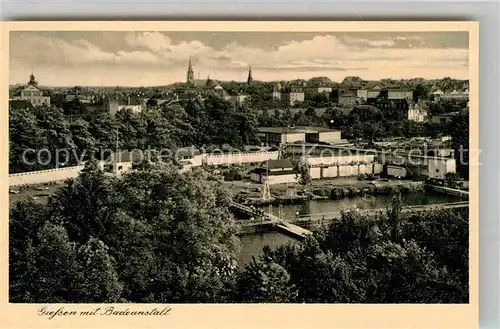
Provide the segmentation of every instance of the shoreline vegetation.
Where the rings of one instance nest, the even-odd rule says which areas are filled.
[[[281,187],[276,187],[272,194],[276,195],[271,199],[265,201],[247,198],[240,195],[238,199],[247,204],[255,205],[276,204],[290,204],[299,203],[311,200],[339,200],[345,198],[360,196],[394,195],[401,194],[403,195],[414,192],[425,192],[425,182],[407,181],[402,181],[395,185],[382,185],[364,184],[360,188],[359,184],[352,184],[341,186],[323,185],[306,187],[296,195],[286,195],[285,191]]]

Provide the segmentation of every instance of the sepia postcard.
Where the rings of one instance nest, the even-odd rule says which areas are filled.
[[[473,328],[478,326],[478,26],[476,22],[14,22],[2,24],[2,101],[6,110],[2,111],[2,181],[9,184],[2,192],[1,315],[2,328],[110,328],[118,327],[171,328],[403,328]]]

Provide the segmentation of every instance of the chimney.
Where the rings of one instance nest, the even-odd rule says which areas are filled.
[[[128,101],[127,105],[130,105],[131,101],[130,103],[130,94],[128,97]]]

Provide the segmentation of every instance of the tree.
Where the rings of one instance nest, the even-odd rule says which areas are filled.
[[[38,233],[45,224],[47,220],[47,216],[45,206],[33,203],[32,201],[18,201],[10,211],[9,220],[9,281],[10,286],[9,293],[9,299],[13,302],[34,302],[37,298],[36,290],[37,286],[37,264],[38,250],[37,248],[39,235]]]
[[[72,137],[77,153],[81,160],[83,160],[92,157],[97,151],[95,138],[90,134],[89,130],[90,126],[88,122],[82,119],[78,119],[71,122],[70,127]],[[72,162],[75,163],[77,159],[72,159]]]
[[[89,122],[89,131],[92,136],[96,139],[96,148],[99,150],[111,149],[115,150],[117,147],[120,148],[120,145],[117,146],[118,141],[117,126],[115,118],[111,117],[110,113],[101,113],[91,118]]]
[[[299,184],[306,185],[310,184],[311,180],[310,169],[307,165],[307,164],[299,162],[295,165],[296,177],[296,178],[299,183]]]
[[[62,226],[47,222],[38,233],[38,239],[36,263],[37,273],[35,292],[35,300],[39,303],[72,301],[74,291],[72,287],[76,273],[80,270],[75,267],[75,245],[69,239],[66,230]]]
[[[75,296],[75,299],[82,303],[111,303],[120,301],[123,286],[120,282],[114,266],[114,259],[108,253],[108,248],[103,242],[98,239],[91,237],[87,242],[79,248],[76,254],[76,268],[72,292]]]
[[[137,149],[145,149],[145,140],[144,140],[146,132],[145,123],[141,114],[133,112],[132,110],[126,108],[116,113],[115,118],[117,124],[120,146],[124,149],[130,150]]]
[[[235,234],[234,220],[228,208],[230,198],[223,186],[221,178],[213,176],[201,169],[191,172],[181,173],[174,167],[168,166],[160,170],[152,170],[145,172],[134,172],[126,173],[118,184],[119,189],[124,197],[122,207],[130,216],[146,222],[151,228],[157,271],[151,283],[155,288],[151,298],[158,302],[211,302],[224,300],[228,292],[228,283],[233,279],[237,267],[236,256],[238,245]]]
[[[117,206],[116,207],[115,194],[111,182],[98,167],[96,161],[88,161],[78,177],[74,179],[67,180],[63,186],[49,199],[49,207],[52,220],[63,225],[67,229],[70,240],[82,243],[86,241],[92,236],[98,237],[105,236],[109,231],[109,226],[116,214]]]
[[[265,248],[258,262],[254,257],[252,262],[248,264],[238,278],[238,290],[237,297],[241,302],[264,303],[287,303],[294,302],[297,293],[293,285],[290,281],[290,276],[284,267],[275,262],[272,258],[267,255],[268,252]]]
[[[39,126],[38,127],[37,119],[32,110],[26,109],[10,108],[9,113],[9,173],[13,173],[37,170],[41,168],[41,164],[36,162],[36,152],[47,145],[47,140]],[[25,153],[25,151],[30,149],[35,151]],[[23,161],[23,154],[24,154],[27,161]]]
[[[56,163],[56,159],[60,163],[68,163],[70,159],[68,154],[64,153],[59,153],[60,150],[70,150],[75,148],[75,145],[72,136],[69,123],[66,119],[62,111],[62,110],[52,107],[41,106],[37,108],[35,113],[37,117],[37,123],[41,130],[47,143],[47,148],[50,152],[50,167],[53,167]],[[49,160],[48,158],[44,160]]]

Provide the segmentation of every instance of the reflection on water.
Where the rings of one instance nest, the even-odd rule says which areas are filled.
[[[383,195],[374,197],[373,196],[345,198],[338,200],[315,200],[309,201],[299,204],[294,204],[282,205],[280,211],[280,207],[276,205],[263,207],[266,212],[271,212],[279,217],[281,211],[283,219],[292,219],[298,214],[300,216],[311,214],[331,213],[354,207],[361,209],[371,209],[384,208],[391,203],[394,195]],[[415,205],[436,204],[460,201],[460,198],[453,196],[438,194],[410,193],[402,196],[402,200],[405,205]]]
[[[242,250],[239,256],[239,260],[241,264],[247,264],[252,260],[252,256],[255,256],[257,258],[263,247],[267,245],[273,249],[280,245],[291,243],[296,243],[298,240],[278,232],[274,231],[264,233],[243,235],[239,237],[242,245]]]
[[[300,215],[316,214],[338,212],[343,209],[351,208],[355,206],[360,209],[372,209],[383,208],[390,204],[393,198],[393,194],[374,197],[359,197],[347,198],[339,200],[323,200],[309,201],[299,204],[282,205],[281,210],[284,219],[294,219],[296,212]],[[268,245],[273,249],[280,245],[292,242],[298,242],[293,238],[278,232],[273,231],[264,233],[245,235],[240,237],[242,248],[240,255],[240,262],[243,264],[250,262],[253,256],[257,257],[264,246]],[[410,193],[402,196],[402,200],[405,205],[415,205],[436,204],[460,201],[460,197],[438,194]],[[268,206],[263,207],[266,212],[272,211],[275,215],[279,216],[280,207],[276,205],[270,207]]]

